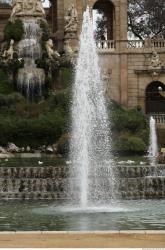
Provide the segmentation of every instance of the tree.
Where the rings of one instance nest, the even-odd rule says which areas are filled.
[[[129,32],[133,33],[134,35],[140,39],[146,39],[144,38],[149,37],[151,38],[159,36],[163,38],[165,38],[165,1],[163,0],[128,0],[128,26]]]

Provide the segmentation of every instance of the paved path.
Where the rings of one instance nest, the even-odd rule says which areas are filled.
[[[119,231],[111,232],[44,232],[20,232],[14,233],[4,232],[0,232],[0,248],[7,248],[5,247],[11,248],[15,247],[20,248],[39,248],[37,247],[44,248],[77,248],[81,247],[86,248],[86,247],[91,248],[89,247],[98,248],[96,247],[103,248],[118,248],[122,247],[123,248],[130,248],[134,247],[139,248],[165,248],[165,231],[127,231],[129,232],[124,231],[118,232]]]

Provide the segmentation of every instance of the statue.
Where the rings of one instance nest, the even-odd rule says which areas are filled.
[[[151,61],[151,67],[156,68],[160,68],[162,65],[162,63],[157,52],[155,51],[152,52]]]
[[[22,12],[23,8],[23,1],[21,0],[12,0],[12,10],[10,18],[11,22],[14,22],[15,18],[15,17],[18,13]]]
[[[13,39],[12,40],[11,38],[10,43],[9,49],[5,50],[2,56],[4,59],[9,60],[13,60],[14,56],[14,43],[15,43]]]
[[[60,54],[56,51],[53,49],[53,43],[52,39],[49,39],[46,43],[46,49],[48,56],[49,59],[53,59],[61,57],[60,56]]]
[[[45,17],[45,11],[43,6],[41,0],[13,0],[12,5],[12,12],[10,18],[10,19],[13,23],[15,19],[15,17],[20,16],[34,16]]]
[[[103,69],[102,74],[102,79],[104,83],[104,93],[106,98],[109,99],[110,88],[110,84],[111,74],[112,74],[111,69]]]
[[[72,56],[74,53],[71,47],[70,48],[69,40],[65,40],[64,45],[64,51],[66,56]]]
[[[40,0],[37,0],[36,3],[35,10],[36,12],[41,14],[45,17],[46,16],[44,8]]]
[[[73,4],[68,8],[65,18],[65,33],[75,33],[77,32],[78,22],[78,14],[76,8],[75,9],[74,4]]]

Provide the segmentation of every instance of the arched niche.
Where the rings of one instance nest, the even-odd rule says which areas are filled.
[[[149,84],[146,89],[146,113],[164,113],[165,111],[165,98],[160,94],[159,90],[160,86],[164,92],[165,90],[165,84],[162,84],[164,83],[158,81],[154,81]]]
[[[114,24],[115,8],[114,4],[109,0],[97,0],[93,6],[93,12],[94,28],[95,36],[97,40],[113,40],[114,38]]]

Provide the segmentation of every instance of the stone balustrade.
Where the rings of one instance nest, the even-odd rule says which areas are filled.
[[[126,52],[128,51],[130,53],[135,51],[139,51],[139,52],[143,50],[143,51],[147,50],[146,51],[150,50],[150,52],[154,49],[160,51],[165,51],[165,40],[163,39],[150,39],[150,40],[143,41],[145,40],[130,40],[120,41],[108,40],[104,40],[96,41],[96,43],[97,51],[100,53],[107,53],[118,52],[119,49]]]
[[[158,125],[165,125],[165,114],[152,114],[153,117]]]
[[[108,52],[112,52],[114,51],[116,47],[115,42],[114,40],[106,40],[102,41],[97,41],[96,44],[98,52],[103,52],[101,53]]]
[[[127,49],[131,50],[138,49],[143,49],[144,47],[144,41],[142,40],[128,40],[127,43]]]

